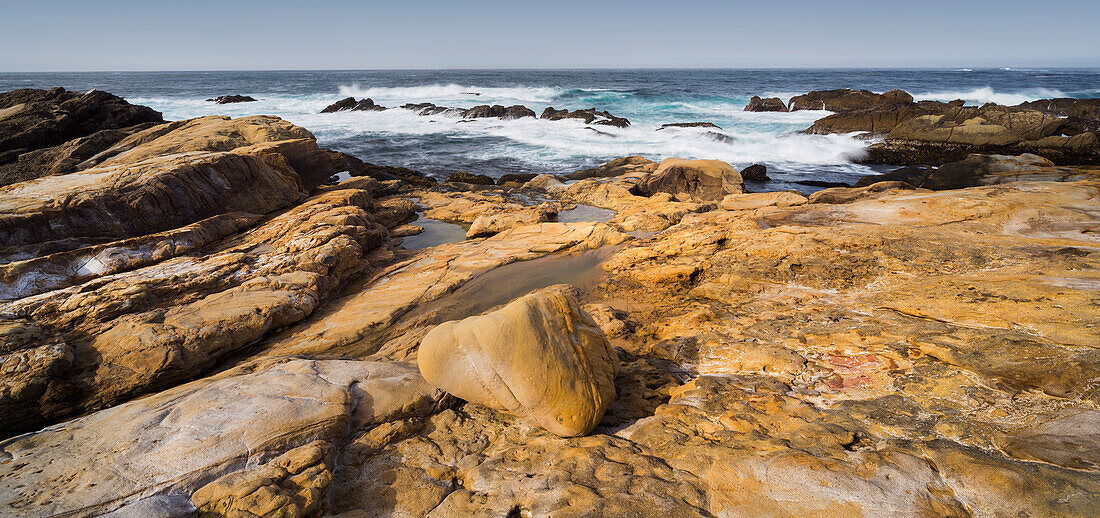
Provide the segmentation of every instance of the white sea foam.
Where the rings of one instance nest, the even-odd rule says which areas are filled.
[[[372,87],[355,83],[351,85],[340,85],[339,94],[344,97],[368,97],[380,103],[385,101],[398,103],[417,102],[431,102],[452,101],[470,103],[505,100],[536,102],[551,102],[565,91],[561,88],[551,87],[530,87],[526,86],[506,87],[487,87],[451,84],[439,84],[405,87]]]
[[[984,87],[966,91],[928,92],[913,95],[916,100],[928,100],[949,101],[961,98],[969,104],[981,104],[992,102],[1003,105],[1014,105],[1033,100],[1047,98],[1066,97],[1065,93],[1059,90],[1044,88],[1035,88],[1013,93],[999,92],[990,87]]]

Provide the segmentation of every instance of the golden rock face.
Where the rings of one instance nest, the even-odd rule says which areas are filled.
[[[494,312],[457,321],[446,322],[431,330],[421,342],[418,359],[420,370],[429,382],[462,399],[515,414],[534,422],[553,433],[565,437],[584,435],[594,428],[615,396],[614,379],[619,361],[603,333],[590,316],[582,310],[564,286],[553,286],[520,298]]]

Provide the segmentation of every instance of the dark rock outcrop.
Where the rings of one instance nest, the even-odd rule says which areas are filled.
[[[913,103],[913,97],[906,92],[896,89],[879,94],[866,90],[837,89],[833,90],[813,91],[807,94],[793,97],[789,103],[789,111],[808,110],[826,110],[841,113],[846,112],[872,110],[886,110],[897,107],[907,106]]]
[[[767,167],[761,164],[753,164],[739,171],[744,180],[759,182],[769,181],[770,179],[767,175]]]
[[[330,113],[342,111],[382,111],[386,109],[385,107],[375,104],[373,100],[369,98],[358,101],[353,97],[347,97],[328,106],[321,111],[321,113]]]
[[[209,102],[214,102],[218,104],[224,104],[248,102],[254,102],[258,100],[250,96],[238,95],[225,95],[205,100]]]
[[[788,108],[781,99],[777,97],[769,98],[762,98],[758,96],[753,96],[750,100],[749,104],[744,108],[744,111],[755,112],[787,112]]]
[[[869,175],[862,178],[855,183],[854,187],[863,187],[882,181],[902,181],[915,187],[937,190],[957,189],[1019,181],[1073,181],[1087,179],[1100,179],[1100,167],[1059,167],[1049,160],[1033,154],[1024,154],[1016,156],[972,154],[963,160],[947,163],[937,168],[908,166],[882,175]]]
[[[501,186],[519,187],[535,178],[538,174],[528,173],[509,173],[501,176],[496,183]]]
[[[133,105],[119,97],[106,92],[95,90],[82,94],[59,88],[49,90],[31,89],[22,89],[0,94],[0,165],[16,161],[21,154],[38,149],[55,146],[76,138],[85,137],[106,129],[120,129],[146,123],[162,123],[163,119],[160,113],[145,106]]]
[[[1084,132],[1093,132],[1100,131],[1100,98],[1081,99],[1067,98],[1057,98],[1055,99],[1044,99],[1022,103],[1016,106],[1017,108],[1040,111],[1045,114],[1066,117],[1068,121],[1062,132],[1071,135]]]
[[[479,174],[474,174],[464,171],[458,171],[448,176],[445,181],[451,183],[461,183],[479,185],[493,185],[494,183],[493,179],[487,175]]]
[[[565,109],[558,110],[551,107],[547,107],[539,118],[551,120],[559,120],[571,118],[580,119],[584,120],[586,124],[605,125],[623,128],[629,126],[630,122],[627,119],[615,116],[606,111],[598,111],[594,108],[570,111]]]
[[[497,118],[505,120],[516,119],[526,117],[535,117],[535,112],[521,105],[515,105],[507,107],[499,105],[480,105],[469,109],[463,113],[463,118]]]

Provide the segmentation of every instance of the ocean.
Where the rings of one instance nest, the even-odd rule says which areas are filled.
[[[855,69],[684,70],[662,69],[606,70],[437,70],[0,73],[0,89],[65,87],[78,92],[98,88],[160,111],[170,120],[217,114],[236,116],[271,113],[311,130],[323,146],[350,153],[370,163],[409,167],[440,178],[459,170],[497,177],[506,173],[566,173],[635,153],[657,160],[669,157],[721,159],[741,169],[756,162],[766,165],[773,180],[768,188],[800,188],[798,180],[850,182],[863,175],[887,170],[891,167],[854,164],[869,142],[846,135],[799,135],[825,112],[755,113],[742,111],[752,95],[784,99],[816,89],[851,88],[880,92],[901,87],[919,100],[964,100],[969,104],[1013,104],[1046,97],[1100,97],[1100,69],[1000,69],[921,69],[889,70]],[[421,101],[459,108],[485,104],[522,104],[538,113],[548,106],[571,109],[597,108],[631,120],[630,128],[599,126],[596,132],[577,121],[479,119],[460,122],[444,115],[420,116],[406,110],[320,114],[323,107],[347,96],[368,97],[387,108]],[[259,102],[219,105],[204,99],[231,94],[251,95]],[[663,123],[712,122],[723,129],[683,128],[657,130]]]

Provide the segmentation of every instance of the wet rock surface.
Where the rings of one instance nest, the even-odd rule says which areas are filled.
[[[577,174],[568,184],[548,176],[470,190],[435,185],[400,167],[377,166],[318,147],[309,132],[273,117],[207,117],[130,131],[68,172],[0,187],[0,514],[23,516],[578,516],[1094,516],[1100,507],[1100,399],[1100,313],[1097,309],[1100,184],[1083,168],[1064,169],[1036,156],[977,156],[927,174],[813,192],[741,193],[741,175],[727,163],[626,157]],[[410,250],[400,245],[418,214],[474,227],[479,218],[497,216],[493,235]],[[517,217],[565,211],[575,204],[604,209],[610,216],[566,223]],[[342,170],[353,176],[337,184],[329,178]]]

